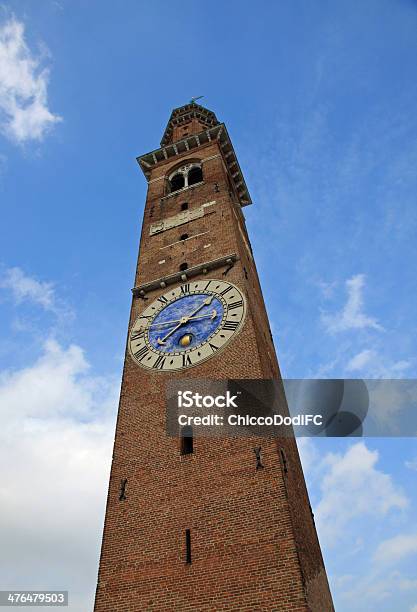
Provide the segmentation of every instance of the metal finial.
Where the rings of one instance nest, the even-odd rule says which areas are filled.
[[[198,100],[204,97],[205,96],[198,96],[196,97],[192,97],[190,101],[190,104],[195,104],[196,100]]]

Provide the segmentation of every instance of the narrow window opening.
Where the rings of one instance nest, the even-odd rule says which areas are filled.
[[[170,183],[171,191],[173,192],[183,188],[185,185],[184,177],[182,173],[177,173],[171,178]]]
[[[180,237],[180,240],[184,241],[184,240],[188,239],[189,236],[186,232],[184,235],[183,233]]]
[[[185,536],[186,534],[186,562],[187,564],[191,564],[192,560],[191,555],[191,534],[190,529],[186,529]]]
[[[188,210],[188,204],[189,203],[185,202],[181,204],[181,209],[182,211],[187,210]]]
[[[192,185],[200,182],[203,181],[203,176],[202,169],[199,167],[193,167],[195,168],[191,168],[188,174],[188,185]]]
[[[193,431],[192,426],[187,425],[187,426],[182,427],[181,432],[181,454],[184,455],[193,453]]]
[[[185,262],[181,264],[179,268],[180,271],[184,271],[188,269],[188,263]]]
[[[284,473],[286,473],[288,472],[287,461],[284,450],[282,449],[280,449],[280,452],[283,465]]]
[[[125,478],[121,480],[119,496],[119,501],[123,501],[127,499],[126,494],[127,478]]]

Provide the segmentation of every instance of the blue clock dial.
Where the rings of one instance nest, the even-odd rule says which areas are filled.
[[[133,360],[141,367],[156,372],[172,372],[195,366],[220,353],[239,332],[245,321],[246,303],[244,295],[237,286],[224,280],[205,278],[188,282],[182,285],[170,288],[163,294],[151,301],[133,323],[129,336],[129,350]]]
[[[193,349],[208,340],[215,332],[222,322],[224,311],[222,302],[216,297],[207,293],[197,293],[181,297],[170,303],[156,315],[149,327],[148,338],[151,346],[161,352],[166,353],[171,353]]]

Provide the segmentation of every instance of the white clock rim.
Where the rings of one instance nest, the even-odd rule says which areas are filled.
[[[131,342],[130,338],[131,334],[134,330],[137,321],[143,318],[143,313],[156,301],[167,294],[172,292],[173,287],[153,299],[153,300],[135,319],[128,333],[128,351],[134,363],[150,373],[163,374],[178,372],[198,366],[206,361],[219,354],[229,346],[231,340],[236,338],[240,333],[246,320],[247,310],[247,299],[245,293],[233,283],[225,280],[212,278],[210,279],[202,279],[196,282],[210,281],[223,283],[232,287],[238,291],[242,298],[243,304],[243,314],[237,328],[227,340],[213,353],[193,364],[182,366],[178,368],[162,369],[155,369],[146,365],[135,358],[131,348]],[[149,350],[156,355],[162,355],[165,353],[155,350],[153,347]],[[220,331],[221,323],[216,331],[210,337],[214,336]],[[182,286],[184,282],[176,284],[175,290]],[[160,310],[155,313],[155,316],[165,308],[164,305]],[[181,355],[189,353],[188,351],[181,351]],[[189,352],[193,352],[199,348],[196,347]],[[208,290],[207,293],[219,294]],[[178,296],[173,302],[182,296]],[[187,293],[182,295],[189,295]]]

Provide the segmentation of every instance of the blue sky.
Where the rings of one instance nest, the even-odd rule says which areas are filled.
[[[120,7],[111,2],[54,0],[37,3],[21,0],[0,5],[0,318],[0,391],[1,539],[0,570],[5,587],[68,587],[72,593],[71,611],[91,609],[130,300],[146,186],[134,157],[157,147],[172,108],[204,93],[203,103],[227,124],[254,203],[245,212],[284,377],[417,377],[416,274],[417,184],[417,4],[410,0],[237,2],[183,3],[124,1]],[[414,438],[399,440],[302,440],[300,447],[337,611],[417,611],[417,536],[416,505],[417,449]]]

